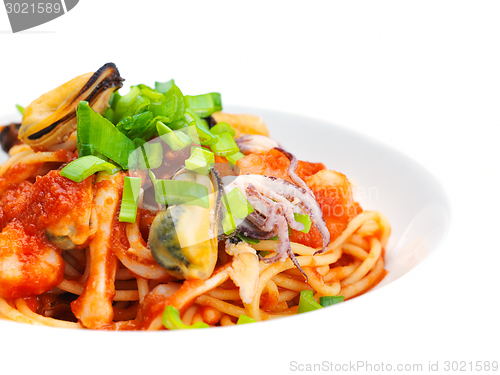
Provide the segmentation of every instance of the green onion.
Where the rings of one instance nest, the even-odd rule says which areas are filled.
[[[299,314],[316,310],[322,308],[322,306],[315,301],[313,297],[313,292],[310,290],[303,290],[300,292],[300,296],[298,308],[298,314]]]
[[[232,164],[236,164],[236,162],[245,156],[245,155],[238,151],[238,152],[235,153],[227,156],[226,155],[226,159]]]
[[[225,132],[214,136],[218,141],[210,146],[212,151],[217,155],[222,156],[226,156],[234,154],[239,151],[239,149],[235,141],[229,132]]]
[[[119,221],[122,222],[134,223],[136,219],[137,208],[141,186],[141,178],[137,177],[131,177],[125,176],[123,189],[121,206],[119,216]]]
[[[344,296],[340,296],[326,296],[320,297],[319,301],[321,306],[324,307],[330,306],[344,301]]]
[[[263,257],[265,257],[271,253],[270,251],[259,251],[259,254]]]
[[[303,224],[304,225],[304,229],[300,232],[307,233],[310,231],[311,226],[311,222],[310,217],[306,214],[302,214],[294,213],[294,215],[295,221],[296,221]]]
[[[113,164],[95,156],[90,155],[81,157],[73,161],[67,165],[60,171],[60,175],[78,183],[84,180],[90,176],[100,171],[105,171],[110,174],[114,174],[120,170],[120,168]]]
[[[148,111],[135,115],[126,117],[119,122],[116,126],[118,130],[124,134],[130,139],[138,138],[142,138],[146,140],[149,140],[154,137],[157,133],[156,126],[156,122],[153,121],[153,114]]]
[[[255,239],[247,237],[241,234],[237,234],[237,237],[241,239],[241,240],[246,242],[249,243],[255,244],[261,242],[257,239]]]
[[[242,324],[255,323],[256,321],[256,320],[243,314],[241,314],[238,319],[237,323],[235,324],[239,325]]]
[[[158,121],[156,125],[157,130],[162,140],[170,146],[173,151],[177,151],[185,148],[192,144],[190,137],[180,130],[176,131],[171,130],[167,125],[160,121]]]
[[[129,93],[122,97],[120,97],[115,100],[115,98],[112,98],[114,113],[114,123],[118,123],[126,115],[124,115],[134,99],[139,95],[141,91],[139,87],[133,85],[130,89]]]
[[[155,192],[155,199],[157,203],[168,205],[182,204],[199,206],[205,208],[209,208],[208,190],[207,187],[201,184],[189,181],[156,179],[156,178],[151,170],[149,172]]]
[[[233,128],[228,124],[224,122],[219,122],[221,123],[218,123],[209,130],[214,134],[221,134],[225,132],[229,132],[233,138],[235,136],[235,132]]]
[[[78,120],[77,129],[77,138],[78,152],[80,157],[90,155],[104,155],[121,166],[121,168],[128,169],[129,156],[136,148],[133,142],[123,134],[108,120],[92,110],[87,102],[81,101],[77,109],[77,116]]]
[[[200,118],[207,117],[214,113],[222,110],[221,97],[220,93],[210,93],[206,94],[193,96],[186,95],[184,97],[187,107],[191,108]]]
[[[228,211],[224,212],[223,217],[221,222],[223,230],[226,235],[231,235],[229,234],[233,233],[236,228],[236,225],[234,221],[233,214],[232,216]]]
[[[161,143],[148,143],[144,142],[144,143],[139,145],[139,146],[136,150],[137,163],[138,169],[142,170],[149,169],[155,169],[159,167],[162,163],[163,159],[163,149]],[[136,140],[133,141],[136,143]]]
[[[217,140],[216,136],[209,131],[207,124],[202,122],[198,115],[195,114],[192,109],[186,108],[182,121],[190,127],[188,132],[193,142],[202,144],[203,145],[213,145]]]
[[[180,315],[178,310],[172,306],[168,305],[165,309],[162,318],[162,322],[165,327],[170,330],[190,329],[207,328],[210,326],[203,322],[199,322],[189,325],[184,324],[180,318]]]
[[[168,92],[175,84],[174,80],[172,79],[166,82],[155,82],[155,90],[159,92],[164,94]]]
[[[186,168],[188,169],[204,175],[207,175],[213,167],[215,163],[215,159],[214,154],[210,151],[200,147],[195,148],[191,155],[185,162]]]
[[[254,210],[243,194],[238,188],[234,188],[228,193],[223,196],[222,200],[224,205],[229,213],[235,217],[242,220],[246,218],[249,214],[253,212]]]
[[[19,111],[21,115],[24,115],[25,107],[24,107],[20,105],[16,104],[16,107],[18,111]]]

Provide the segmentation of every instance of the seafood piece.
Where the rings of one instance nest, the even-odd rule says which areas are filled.
[[[19,132],[19,138],[35,150],[50,150],[54,146],[64,142],[77,127],[76,108],[81,100],[87,101],[94,111],[101,113],[107,108],[110,97],[113,92],[122,86],[122,80],[116,67],[113,63],[107,63],[96,72],[81,75],[43,95],[26,107]]]
[[[220,122],[225,122],[229,124],[235,130],[236,138],[246,134],[257,134],[267,136],[269,136],[269,132],[264,122],[260,117],[252,115],[244,114],[229,114],[221,112],[216,112],[212,114],[212,116],[218,124]]]
[[[2,148],[5,152],[9,152],[10,149],[15,145],[20,143],[18,136],[18,132],[21,125],[20,123],[12,123],[1,128],[0,135],[0,144]]]
[[[301,267],[296,260],[290,245],[288,231],[288,226],[293,229],[299,231],[304,229],[304,225],[295,220],[294,213],[308,215],[311,221],[318,229],[323,239],[323,247],[319,252],[325,251],[330,241],[330,234],[326,225],[319,205],[312,194],[305,189],[282,179],[260,175],[240,175],[225,188],[226,192],[230,191],[234,188],[238,188],[245,196],[255,211],[248,215],[238,230],[241,234],[251,237],[253,233],[249,230],[248,220],[258,229],[257,238],[269,238],[277,234],[279,239],[276,256],[264,259],[265,262],[271,263],[286,260],[287,256],[292,260],[297,268],[302,271]]]
[[[171,274],[177,278],[194,279],[206,279],[212,274],[217,260],[218,244],[218,233],[219,217],[221,210],[221,189],[220,180],[216,171],[212,170],[209,177],[185,171],[174,174],[173,179],[192,179],[207,186],[209,194],[209,208],[205,208],[188,204],[170,206],[156,216],[151,226],[148,243],[155,260]]]
[[[267,136],[261,135],[245,135],[235,139],[236,142],[241,152],[246,155],[256,152],[266,152],[274,148],[278,148],[279,144],[275,141]]]
[[[113,309],[112,304],[115,293],[115,278],[117,267],[117,258],[113,251],[112,238],[112,232],[113,220],[119,207],[123,186],[123,172],[111,175],[100,171],[97,176],[97,189],[94,204],[97,208],[97,218],[99,225],[94,237],[89,245],[90,259],[90,273],[84,285],[84,292],[71,305],[73,313],[86,328],[98,328],[113,321]]]

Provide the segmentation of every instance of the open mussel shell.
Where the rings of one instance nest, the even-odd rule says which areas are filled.
[[[80,101],[87,101],[94,111],[101,113],[108,107],[108,103],[112,93],[122,86],[123,81],[115,64],[107,63],[96,72],[81,75],[46,93],[31,103],[25,110],[21,126],[19,130],[19,138],[36,150],[46,150],[65,141],[77,127],[76,109]]]
[[[209,187],[209,208],[186,204],[169,206],[166,210],[157,214],[151,226],[148,242],[153,256],[157,263],[166,269],[175,277],[182,279],[206,279],[212,274],[217,260],[218,246],[218,226],[221,209],[221,194],[222,190],[221,181],[216,171],[212,170],[208,176],[204,176],[183,169],[174,174],[173,179],[190,179]]]

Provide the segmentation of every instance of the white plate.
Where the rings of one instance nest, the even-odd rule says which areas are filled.
[[[366,309],[363,300],[369,301],[370,308],[377,308],[371,295],[408,272],[436,251],[443,240],[450,224],[450,207],[446,195],[438,181],[424,168],[396,150],[348,129],[318,120],[274,111],[240,107],[228,107],[226,111],[258,114],[263,117],[274,139],[300,159],[315,162],[322,162],[329,168],[343,173],[352,181],[357,199],[365,210],[377,210],[386,215],[392,227],[392,233],[386,251],[386,267],[390,272],[379,285],[367,294],[334,307],[307,314],[264,323],[225,329],[166,332],[103,332],[68,330],[29,326],[0,320],[0,330],[3,342],[13,343],[8,351],[12,357],[22,359],[22,353],[29,352],[41,360],[57,356],[62,365],[75,366],[73,361],[78,360],[79,372],[95,370],[94,364],[108,363],[112,372],[120,368],[131,371],[135,369],[143,371],[165,369],[209,368],[218,350],[219,343],[224,343],[224,350],[241,354],[238,348],[252,347],[251,341],[256,340],[286,331],[301,324],[315,324],[351,310],[348,305],[357,300],[355,309]],[[255,366],[254,360],[245,356],[248,366]],[[37,364],[24,363],[39,371]],[[260,347],[255,349],[262,354],[264,349]],[[113,365],[108,362],[113,357]]]

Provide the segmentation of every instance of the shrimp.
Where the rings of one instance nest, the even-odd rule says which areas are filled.
[[[46,229],[52,227],[59,222],[64,222],[67,217],[73,217],[72,212],[83,212],[92,202],[83,198],[88,195],[92,196],[93,176],[78,184],[59,175],[59,171],[54,170],[43,176],[38,177],[33,185],[21,183],[14,194],[3,194],[2,199],[2,214],[5,219],[0,236],[0,296],[6,298],[23,298],[49,291],[63,280],[65,264],[61,255],[61,250],[49,241],[46,235]],[[21,210],[13,210],[11,206],[20,201],[24,203]]]

